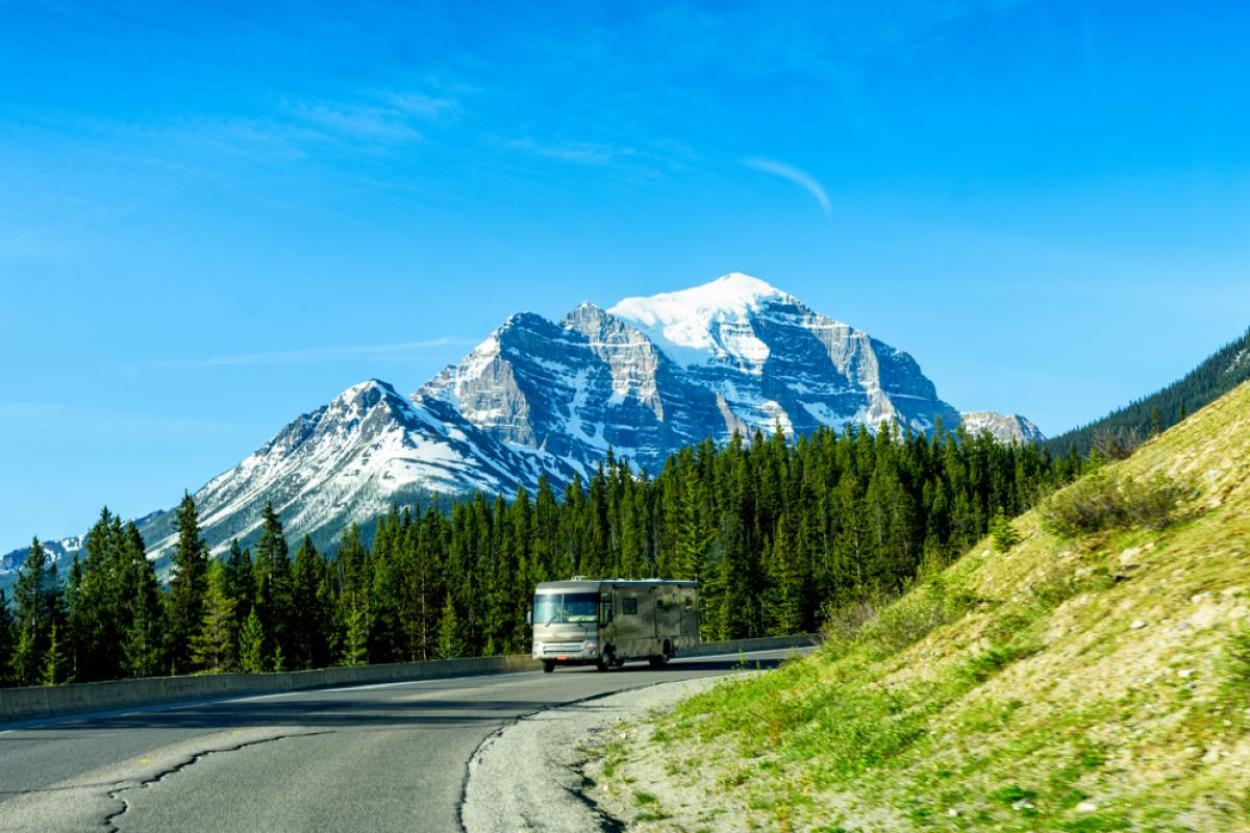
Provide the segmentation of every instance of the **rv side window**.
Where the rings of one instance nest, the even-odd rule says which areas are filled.
[[[637,611],[638,605],[636,597],[627,597],[629,596],[623,598],[622,611],[623,615],[637,615]]]

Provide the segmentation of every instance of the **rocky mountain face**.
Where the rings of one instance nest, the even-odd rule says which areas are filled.
[[[411,402],[384,381],[369,380],[349,388],[325,406],[298,417],[261,448],[196,492],[195,497],[206,539],[216,549],[223,549],[234,536],[244,540],[258,528],[263,504],[271,501],[292,533],[327,541],[352,521],[365,521],[384,513],[395,502],[410,502],[430,495],[476,491],[513,495],[521,486],[533,490],[544,472],[557,483],[571,479],[574,470],[560,459],[522,446],[502,442],[464,419],[443,401],[421,398]],[[152,554],[161,555],[172,547],[176,537],[168,512],[140,526]]]
[[[586,302],[556,323],[531,314],[513,316],[458,364],[448,367],[414,394],[414,400],[438,399],[455,408],[468,421],[501,441],[528,446],[563,459],[587,474],[609,450],[646,470],[654,470],[675,450],[708,437],[724,443],[735,431],[805,433],[824,425],[842,428],[847,422],[875,427],[886,423],[917,431],[931,432],[940,421],[950,428],[960,423],[958,411],[938,398],[934,387],[909,355],[819,313],[756,278],[735,274],[693,289],[645,298],[628,298],[606,311]]]
[[[71,536],[63,539],[43,541],[41,543],[53,563],[57,563],[67,560],[80,550],[83,545],[83,536]],[[7,589],[20,566],[29,552],[29,547],[25,547],[0,555],[0,589]]]
[[[922,433],[963,423],[976,434],[985,429],[1008,441],[1036,441],[1042,434],[1022,417],[982,413],[963,415],[943,401],[910,355],[817,312],[759,279],[734,273],[690,290],[626,299],[606,310],[585,302],[556,322],[527,312],[512,316],[457,364],[449,366],[407,398],[383,381],[370,380],[351,387],[326,405],[296,418],[262,447],[195,493],[207,541],[219,552],[234,536],[246,541],[257,530],[262,505],[272,501],[292,538],[308,534],[325,542],[350,522],[371,520],[395,502],[408,503],[424,496],[478,491],[512,496],[520,486],[533,490],[543,474],[557,487],[592,473],[610,451],[641,470],[655,472],[674,451],[707,438],[724,443],[736,432],[806,433],[820,426],[889,425]],[[174,541],[171,512],[159,512],[142,519],[139,526],[154,558],[167,554]],[[15,569],[24,550],[0,559],[0,571]]]
[[[939,419],[949,428],[959,423],[958,411],[938,398],[935,388],[910,355],[870,337],[867,333],[811,310],[800,301],[755,278],[734,273],[700,287],[643,298],[629,298],[612,307],[608,312],[633,324],[683,366],[692,382],[715,393],[738,425],[770,432],[778,424],[789,433],[806,433],[822,425],[842,428],[847,422],[876,428],[883,422],[918,431],[932,431]]]
[[[970,434],[975,436],[987,431],[1000,442],[1017,443],[1036,443],[1044,440],[1045,436],[1033,422],[1017,414],[1002,414],[986,411],[961,413],[961,425]]]

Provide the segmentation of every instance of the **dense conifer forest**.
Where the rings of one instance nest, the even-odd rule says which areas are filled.
[[[482,496],[390,511],[367,546],[356,526],[345,531],[330,552],[321,552],[306,538],[291,552],[275,510],[265,506],[262,533],[249,550],[234,544],[223,557],[212,559],[200,535],[195,502],[185,495],[176,513],[177,540],[168,587],[162,587],[137,528],[104,509],[72,563],[54,566],[36,540],[7,605],[0,602],[0,679],[12,686],[180,673],[279,670],[527,651],[526,614],[535,582],[572,576],[693,578],[701,582],[700,613],[704,639],[722,639],[813,631],[831,607],[899,593],[920,573],[945,564],[1003,518],[1017,515],[1082,468],[1074,453],[1058,458],[1039,445],[999,445],[987,435],[905,435],[883,430],[822,431],[790,441],[780,432],[716,447],[709,441],[673,456],[653,479],[610,457],[590,479],[556,492],[544,480],[534,495],[522,490],[510,501]]]

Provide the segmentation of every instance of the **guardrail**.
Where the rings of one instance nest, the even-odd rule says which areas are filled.
[[[0,724],[41,718],[230,696],[244,696],[332,687],[521,672],[539,670],[542,665],[527,654],[358,666],[259,674],[214,674],[116,680],[55,686],[0,689]],[[819,637],[811,635],[705,643],[682,652],[682,658],[732,653],[783,649],[818,644]]]

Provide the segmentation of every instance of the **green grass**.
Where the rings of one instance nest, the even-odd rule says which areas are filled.
[[[1250,589],[1250,385],[1101,472],[1102,483],[1076,485],[1081,501],[1114,487],[1118,521],[1075,531],[1049,528],[1037,512],[1012,521],[1011,547],[985,542],[892,604],[875,601],[832,612],[827,643],[813,655],[768,673],[718,685],[657,720],[657,743],[696,761],[713,806],[733,806],[759,829],[870,830],[1118,831],[1250,830],[1250,626],[1242,623]],[[616,777],[625,778],[630,754],[617,749]],[[660,801],[647,812],[667,812]],[[1220,755],[1203,763],[1208,748]]]

